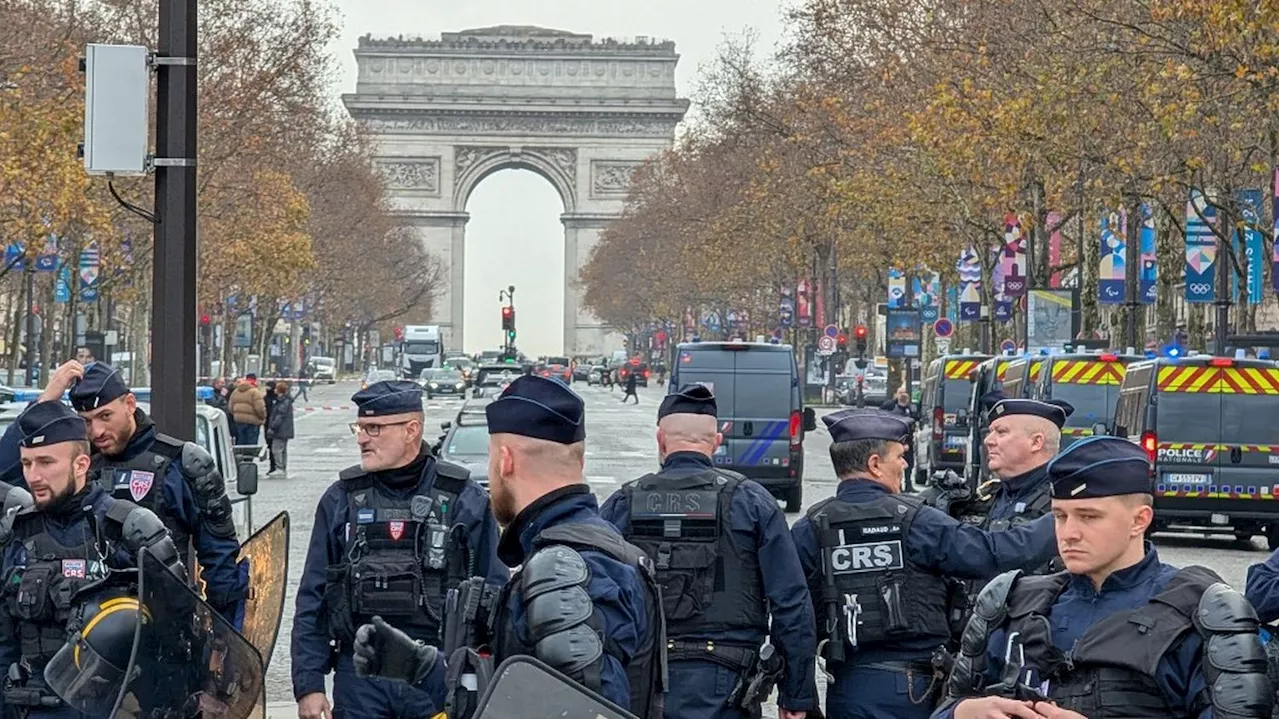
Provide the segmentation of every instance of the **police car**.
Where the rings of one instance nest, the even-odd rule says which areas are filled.
[[[1277,469],[1280,464],[1280,422],[1280,372],[1275,361],[1209,356],[1163,357],[1129,364],[1108,431],[1141,445],[1154,464],[1155,518],[1151,531],[1174,529],[1212,533],[1230,533],[1242,541],[1263,533],[1271,550],[1279,546],[1277,531],[1278,502]]]

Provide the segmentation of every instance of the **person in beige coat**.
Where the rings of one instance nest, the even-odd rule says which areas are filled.
[[[248,374],[245,379],[236,386],[228,399],[228,410],[235,422],[236,428],[236,445],[258,445],[260,429],[267,421],[264,391],[257,387],[257,379],[255,374]]]

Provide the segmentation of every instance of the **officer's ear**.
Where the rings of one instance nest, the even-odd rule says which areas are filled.
[[[714,441],[713,446],[713,453],[722,445],[723,441],[723,434],[720,432],[716,432]]]

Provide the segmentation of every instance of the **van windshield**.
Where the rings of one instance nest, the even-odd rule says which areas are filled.
[[[1070,403],[1074,411],[1067,420],[1066,427],[1090,427],[1099,422],[1110,422],[1120,390],[1120,385],[1070,384],[1055,382],[1052,387],[1052,398]]]
[[[434,341],[416,341],[412,342],[405,342],[404,349],[405,354],[414,355],[433,355],[440,352],[439,343]]]
[[[972,384],[966,377],[961,379],[945,379],[943,391],[943,411],[948,414],[955,413],[961,409],[968,410],[970,402],[970,396]]]

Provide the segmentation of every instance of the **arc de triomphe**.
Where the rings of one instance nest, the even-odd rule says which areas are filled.
[[[474,188],[491,173],[508,167],[535,170],[554,186],[564,203],[565,265],[564,350],[570,354],[600,354],[606,349],[606,328],[582,306],[577,276],[604,227],[621,213],[632,170],[650,156],[671,146],[675,128],[688,109],[688,101],[676,96],[674,76],[678,59],[673,42],[594,40],[591,35],[524,26],[503,26],[443,34],[439,40],[361,38],[355,53],[358,70],[356,93],[342,96],[348,112],[370,132],[376,143],[376,161],[387,180],[394,207],[419,233],[425,247],[445,262],[450,283],[436,298],[434,323],[442,326],[446,347],[463,347],[463,271],[467,200]]]

